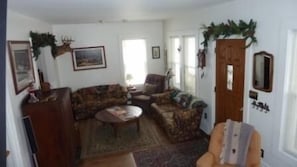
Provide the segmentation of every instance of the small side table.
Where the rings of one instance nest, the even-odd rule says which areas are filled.
[[[128,86],[127,88],[128,92],[127,97],[128,99],[127,104],[132,104],[132,102],[131,99],[132,101],[131,97],[132,99],[131,92],[133,92],[137,90],[135,86]]]
[[[129,86],[127,87],[128,91],[128,92],[135,91],[137,90],[135,86]]]

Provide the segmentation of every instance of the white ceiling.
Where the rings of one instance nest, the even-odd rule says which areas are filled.
[[[24,15],[36,18],[52,24],[68,24],[91,23],[95,23],[101,20],[104,22],[131,21],[150,20],[162,20],[170,18],[178,14],[199,9],[208,6],[230,1],[231,0],[8,0],[8,9]]]

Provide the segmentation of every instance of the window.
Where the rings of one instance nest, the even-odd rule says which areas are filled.
[[[169,63],[169,67],[173,69],[172,70],[175,75],[173,78],[173,86],[177,88],[181,88],[180,77],[180,69],[181,61],[180,63],[181,58],[180,51],[181,48],[180,43],[180,39],[178,38],[173,38],[171,39],[172,43],[172,48],[171,52],[172,57]]]
[[[289,49],[289,51],[291,50],[291,58],[289,62],[291,63],[289,69],[289,76],[287,82],[286,99],[287,97],[286,103],[286,107],[285,112],[286,110],[285,125],[285,133],[283,143],[283,147],[285,151],[297,157],[297,105],[297,55],[297,31],[295,31],[292,36],[292,41],[290,45],[291,45],[291,49]]]
[[[147,59],[146,61],[147,54],[146,41],[143,39],[135,39],[131,40],[123,40],[122,43],[122,48],[124,67],[124,75],[126,80],[126,84],[128,85],[132,84],[133,85],[138,84],[142,84],[144,81],[147,74]]]
[[[185,50],[184,55],[185,53],[184,60],[185,58],[184,67],[184,82],[185,80],[184,86],[184,90],[194,95],[195,95],[196,85],[196,75],[195,70],[196,72],[195,63],[195,38],[193,37],[187,37],[183,40],[185,40]]]
[[[180,37],[171,37],[170,40],[170,48],[168,58],[168,64],[169,68],[172,68],[173,72],[175,75],[172,80],[172,83],[174,87],[181,89],[185,91],[194,95],[196,94],[196,70],[195,66],[196,62],[195,56],[196,48],[196,40],[194,36],[184,36]]]

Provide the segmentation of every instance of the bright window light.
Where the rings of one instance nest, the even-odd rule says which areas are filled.
[[[295,32],[291,34],[293,41],[289,43],[290,47],[289,52],[291,52],[290,71],[287,83],[288,84],[288,88],[286,92],[287,99],[286,102],[286,106],[285,129],[284,127],[285,133],[283,143],[283,147],[285,151],[294,156],[297,158],[297,105],[297,54],[297,31],[293,31]]]
[[[123,40],[122,43],[122,49],[124,65],[124,75],[126,80],[126,84],[128,85],[133,84],[131,85],[139,84],[143,84],[146,76],[147,74],[147,59],[146,61],[147,54],[146,41],[143,39],[135,39],[131,40]]]

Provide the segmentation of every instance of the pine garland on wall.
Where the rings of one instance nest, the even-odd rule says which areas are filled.
[[[55,43],[56,41],[55,36],[49,33],[39,33],[30,31],[30,35],[32,42],[32,46],[35,60],[37,60],[40,54],[40,47],[51,46],[51,52],[54,58],[57,52],[57,47]]]
[[[221,35],[224,38],[228,37],[232,35],[242,35],[246,41],[247,40],[250,39],[249,43],[245,46],[248,47],[252,45],[250,44],[257,43],[257,40],[255,36],[256,22],[255,22],[251,19],[248,24],[242,20],[239,20],[239,23],[237,24],[232,20],[228,20],[228,22],[215,25],[213,22],[208,26],[204,25],[202,26],[203,32],[204,40],[201,44],[206,48],[208,47],[208,41],[211,39],[215,40],[219,38]]]

